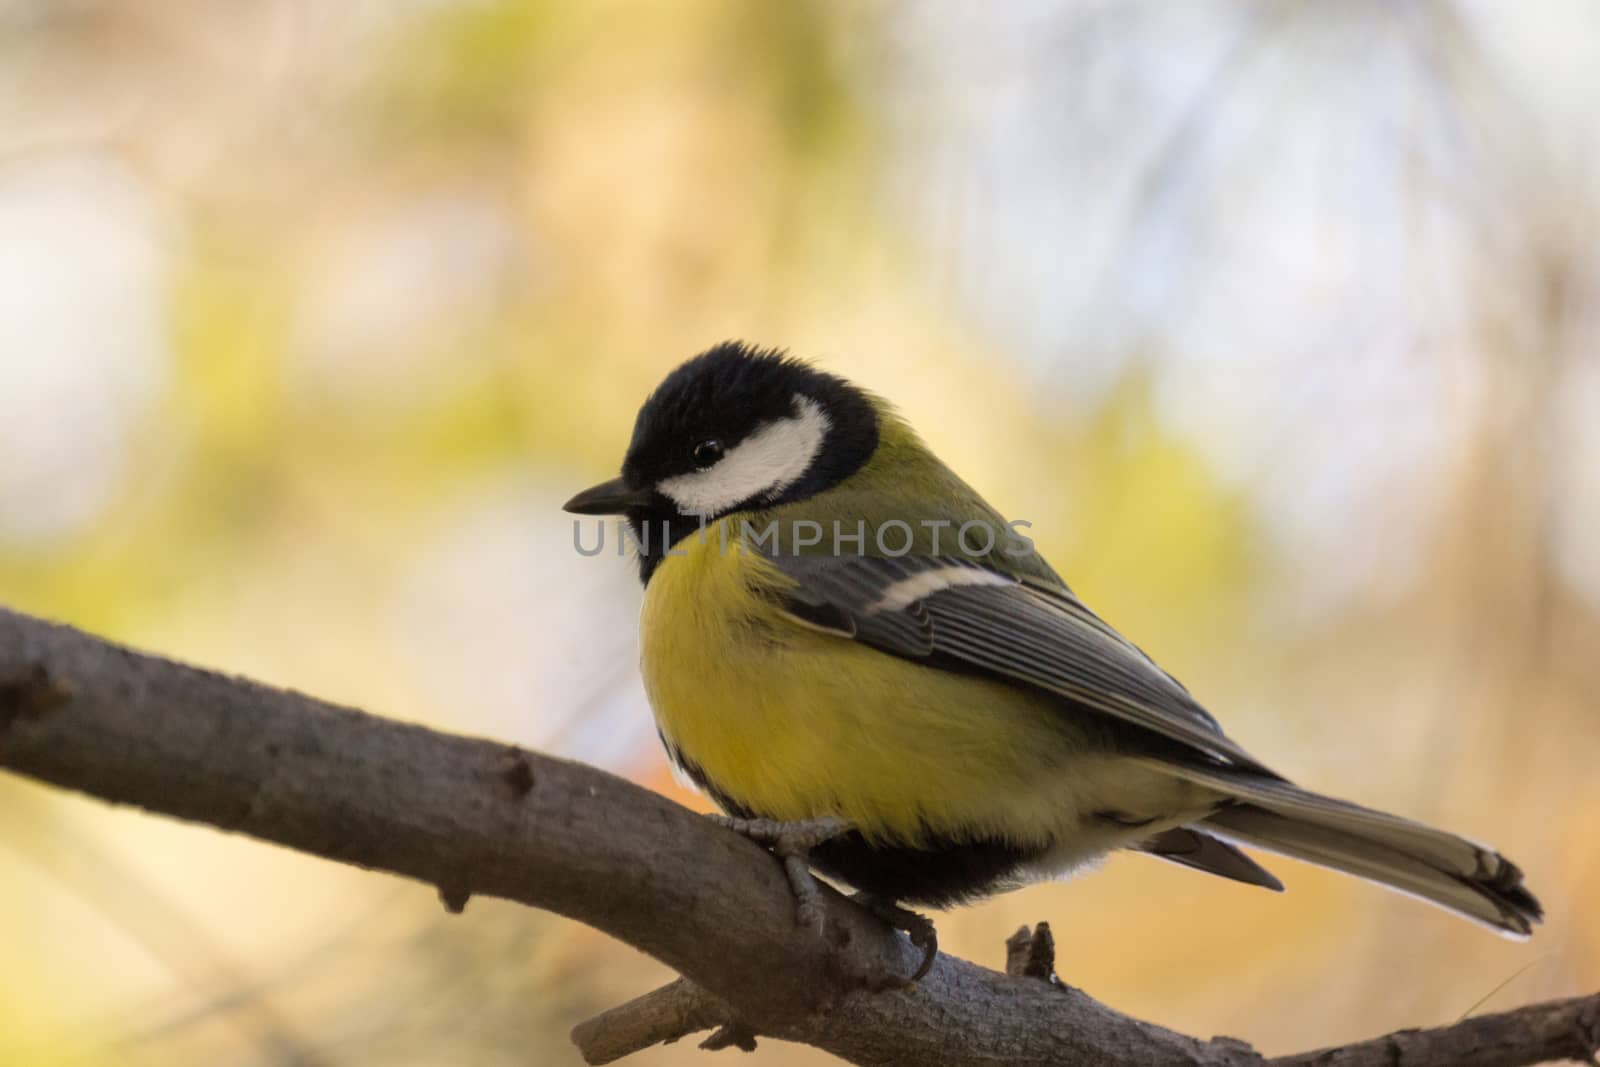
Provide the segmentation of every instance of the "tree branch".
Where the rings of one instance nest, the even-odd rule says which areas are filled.
[[[0,767],[52,784],[431,884],[451,908],[484,894],[558,912],[613,935],[675,968],[687,979],[578,1026],[573,1039],[596,1064],[698,1029],[719,1027],[715,1044],[740,1043],[754,1033],[811,1044],[855,1063],[886,1067],[943,1064],[971,1067],[1082,1064],[1141,1067],[1261,1064],[1265,1061],[1240,1041],[1194,1039],[1114,1012],[1080,991],[1034,977],[1010,977],[943,955],[920,984],[903,986],[919,955],[900,936],[836,893],[828,891],[826,934],[820,941],[798,926],[782,867],[760,848],[656,794],[595,769],[489,741],[449,735],[126,650],[75,631],[0,609]],[[1548,1004],[1274,1062],[1305,1067],[1364,1067],[1368,1063],[1497,1067],[1591,1057],[1600,1040],[1600,997]],[[1042,945],[1028,974],[1047,966]]]
[[[737,1021],[731,1008],[684,978],[678,980],[577,1025],[572,1032],[572,1039],[589,1064],[607,1064],[655,1045],[674,1042],[691,1034],[732,1025]]]

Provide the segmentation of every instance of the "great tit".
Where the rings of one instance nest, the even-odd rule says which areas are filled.
[[[728,813],[726,822],[782,855],[805,922],[821,922],[811,868],[860,891],[861,899],[924,948],[923,974],[936,953],[933,926],[898,903],[944,907],[1071,871],[1122,847],[1276,892],[1282,883],[1235,846],[1244,844],[1340,870],[1422,898],[1515,938],[1526,937],[1543,913],[1517,866],[1486,846],[1405,819],[1300,789],[1239,747],[1186,689],[1082,603],[1022,535],[932,453],[884,400],[783,353],[730,342],[710,349],[675,369],[642,404],[619,477],[579,494],[565,505],[577,515],[625,515],[645,588],[640,624],[642,677],[669,760]]]

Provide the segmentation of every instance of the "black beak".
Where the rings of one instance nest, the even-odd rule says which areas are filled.
[[[617,515],[648,504],[653,500],[653,492],[648,489],[633,489],[620,477],[583,490],[563,505],[563,510],[574,514],[591,515]]]

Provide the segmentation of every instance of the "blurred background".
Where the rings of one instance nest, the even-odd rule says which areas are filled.
[[[576,555],[564,498],[617,468],[639,400],[674,363],[726,337],[784,346],[894,398],[940,453],[1031,533],[1086,600],[1186,681],[1246,746],[1303,783],[1499,843],[1526,868],[1550,919],[1524,946],[1351,879],[1273,859],[1290,892],[1278,897],[1135,856],[942,918],[944,946],[993,967],[1020,922],[1051,920],[1064,977],[1118,1008],[1197,1035],[1235,1034],[1277,1053],[1600,987],[1600,361],[1600,10],[1588,3],[1198,2],[1037,3],[451,0],[0,0],[0,602],[169,655],[402,717],[584,758],[680,796],[658,751],[636,670],[638,586],[629,560]],[[655,962],[567,921],[482,899],[449,918],[429,889],[7,780],[0,780],[0,1063],[17,1064],[572,1065],[571,1024],[669,977]],[[823,1054],[765,1041],[753,1064],[822,1064]],[[690,1044],[639,1055],[639,1064],[706,1063]]]

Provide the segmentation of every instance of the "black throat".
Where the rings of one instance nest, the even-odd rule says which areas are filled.
[[[655,571],[668,557],[669,551],[689,538],[698,535],[704,524],[700,517],[682,514],[669,506],[631,512],[627,518],[639,564],[641,584],[647,585]]]

